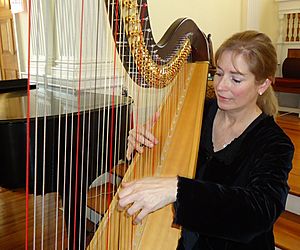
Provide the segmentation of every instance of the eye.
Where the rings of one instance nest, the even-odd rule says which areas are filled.
[[[239,84],[243,81],[239,79],[234,77],[231,77],[231,79],[234,83],[235,84]]]

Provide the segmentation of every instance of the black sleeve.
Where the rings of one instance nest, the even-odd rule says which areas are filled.
[[[177,199],[174,204],[175,212],[175,217],[174,222],[177,224],[206,236],[216,237],[239,242],[248,242],[256,236],[264,232],[271,230],[274,223],[284,209],[288,192],[287,178],[290,170],[294,150],[293,146],[289,140],[278,140],[272,143],[253,161],[255,166],[251,168],[247,184],[242,187],[236,186],[226,186],[215,183],[189,179],[182,177],[178,177],[178,186]]]

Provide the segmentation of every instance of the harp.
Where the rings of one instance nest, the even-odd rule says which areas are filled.
[[[160,176],[179,175],[191,177],[194,175],[200,135],[203,105],[211,53],[208,39],[192,20],[185,18],[176,20],[157,44],[152,35],[146,0],[101,1],[85,0],[48,1],[29,0],[28,92],[27,96],[26,139],[26,248],[75,249],[154,249],[175,249],[181,231],[172,225],[172,211],[170,206],[149,215],[142,225],[132,226],[132,220],[117,210],[117,195],[120,182],[152,175]],[[152,150],[145,150],[143,154],[136,154],[131,162],[127,162],[125,158],[127,134],[130,128],[144,123],[151,118],[156,111],[160,111],[160,119],[153,125],[152,130],[159,140],[159,145]]]

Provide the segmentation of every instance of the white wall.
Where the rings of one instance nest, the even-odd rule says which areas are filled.
[[[279,24],[277,3],[273,0],[184,0],[149,0],[148,3],[154,37],[158,41],[171,24],[177,19],[181,17],[187,17],[192,18],[202,31],[207,34],[212,34],[212,38],[214,50],[228,37],[232,34],[236,32],[252,28],[253,24],[257,25],[257,29],[269,35],[273,42],[276,43],[279,33]],[[27,12],[23,12],[15,15],[15,21],[17,28],[17,33],[20,62],[20,72],[27,72],[27,43],[28,39],[27,30],[28,22]],[[295,201],[288,200],[288,209],[294,207]],[[252,20],[258,16],[260,20]],[[252,9],[252,13],[249,9],[249,5]]]
[[[260,9],[254,10],[260,12],[259,25],[257,29],[269,35],[273,41],[277,41],[278,29],[278,20],[277,7],[274,0],[212,0],[208,1],[200,0],[177,1],[171,0],[166,0],[162,1],[158,0],[153,0],[148,2],[153,32],[156,40],[158,41],[173,21],[180,17],[189,17],[195,21],[195,22],[204,33],[208,34],[212,34],[212,39],[214,48],[214,52],[218,48],[221,43],[233,33],[247,29],[247,12],[248,4],[257,4]]]
[[[279,25],[278,8],[277,3],[273,0],[260,0],[261,2],[261,14],[259,22],[260,28],[261,31],[269,35],[273,42],[276,43],[279,35]]]
[[[248,18],[247,13],[247,9],[249,5],[256,1],[259,6],[258,12],[260,17],[258,30],[264,32],[269,35],[274,42],[277,41],[278,31],[278,21],[277,6],[274,0],[211,0],[207,1],[203,0],[162,0],[149,0],[148,3],[152,26],[154,36],[157,42],[173,22],[180,17],[188,17],[194,20],[201,30],[206,34],[212,34],[212,38],[214,50],[215,51],[223,41],[233,33],[247,29],[248,24],[247,23]],[[20,63],[21,71],[25,71],[27,67],[27,19],[28,19],[26,11],[15,16],[19,41],[20,57]]]
[[[241,30],[241,1],[233,0],[212,0],[208,1],[198,0],[182,1],[166,0],[162,1],[158,0],[149,1],[149,8],[150,14],[154,35],[157,40],[161,37],[174,20],[181,17],[188,17],[194,20],[194,21],[205,34],[212,34],[213,44],[218,47],[222,41],[231,34]]]

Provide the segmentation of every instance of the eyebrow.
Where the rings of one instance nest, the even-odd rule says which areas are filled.
[[[230,71],[230,74],[239,75],[243,76],[247,76],[248,75],[237,70],[235,71]],[[224,73],[224,71],[221,67],[217,65],[217,69],[219,69],[223,71]]]
[[[231,74],[237,75],[246,76],[247,74],[242,73],[238,71],[230,71]]]

